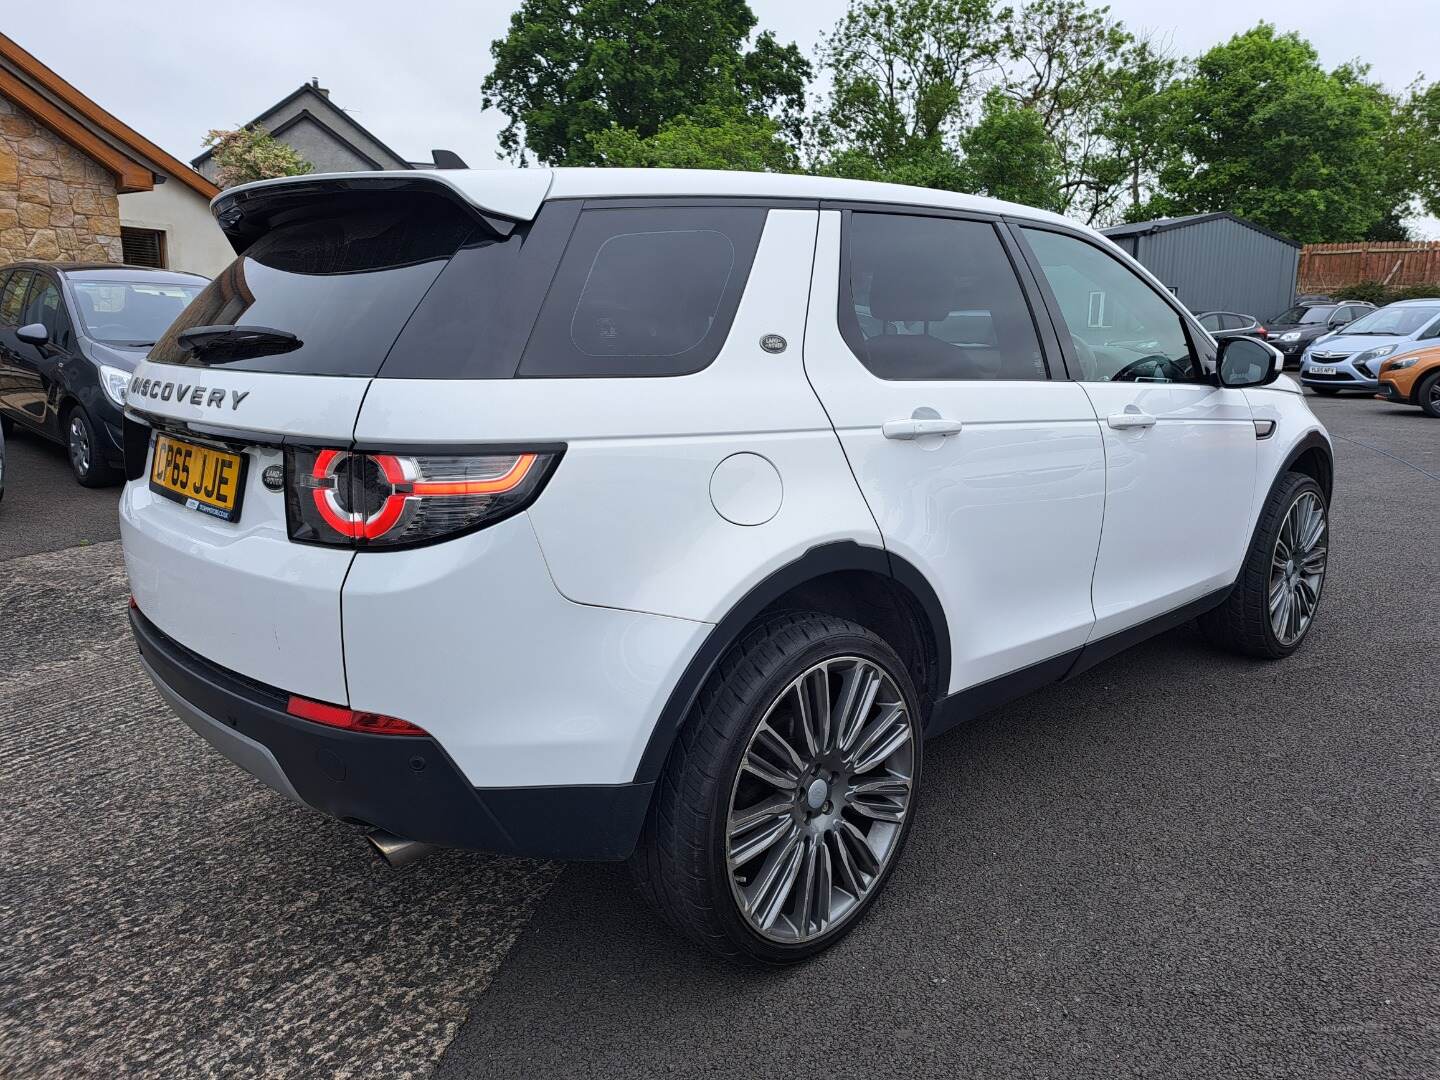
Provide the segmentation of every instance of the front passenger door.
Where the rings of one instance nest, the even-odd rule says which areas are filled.
[[[1066,232],[1029,226],[1018,229],[1047,285],[1072,372],[1089,396],[1104,435],[1106,455],[1106,501],[1103,532],[1093,580],[1096,640],[1164,614],[1234,582],[1247,544],[1257,455],[1252,413],[1243,391],[1220,388],[1206,370],[1187,322],[1162,292],[1097,243]]]
[[[14,395],[19,374],[18,364],[20,343],[16,334],[24,309],[26,296],[33,273],[27,269],[16,269],[0,275],[0,410],[12,417],[23,416]]]
[[[60,364],[67,358],[66,342],[68,325],[62,307],[61,294],[57,282],[46,273],[36,273],[20,321],[21,326],[37,323],[45,325],[50,339],[42,346],[16,341],[16,374],[11,399],[25,419],[39,427],[46,427],[51,434],[60,434],[52,428],[57,417],[51,415],[51,389],[58,381]]]

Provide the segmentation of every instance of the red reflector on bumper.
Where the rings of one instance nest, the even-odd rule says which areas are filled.
[[[426,736],[428,732],[416,725],[401,719],[374,713],[357,711],[348,708],[291,695],[287,707],[287,712],[295,717],[337,728],[368,733],[392,735]]]

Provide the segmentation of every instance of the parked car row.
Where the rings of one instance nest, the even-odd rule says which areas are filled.
[[[1267,341],[1283,353],[1287,367],[1298,368],[1300,383],[1318,394],[1330,396],[1346,391],[1362,391],[1397,403],[1420,407],[1426,414],[1440,418],[1440,297],[1401,301],[1379,308],[1365,301],[1337,302],[1324,297],[1305,297],[1264,324],[1250,314],[1214,310],[1197,314],[1197,320],[1218,341],[1238,337],[1252,337]]]

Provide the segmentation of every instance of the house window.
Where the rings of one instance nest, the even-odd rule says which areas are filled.
[[[123,261],[128,264],[159,268],[166,268],[165,232],[160,230],[126,227],[122,226],[121,231]]]

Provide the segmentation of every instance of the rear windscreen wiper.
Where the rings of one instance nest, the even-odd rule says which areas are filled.
[[[236,325],[205,325],[192,327],[180,332],[176,337],[177,345],[200,360],[202,354],[208,361],[221,363],[230,360],[289,352],[300,347],[303,343],[296,335],[287,331],[260,326]]]

